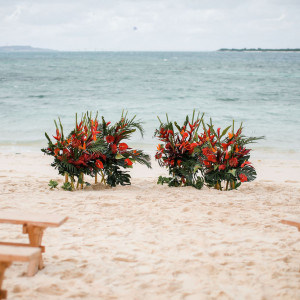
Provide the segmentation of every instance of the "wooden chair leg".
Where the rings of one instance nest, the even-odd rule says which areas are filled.
[[[3,278],[4,280],[4,275],[6,268],[8,268],[11,264],[11,262],[0,262],[0,295],[0,299],[6,299],[7,293],[7,291],[6,290],[2,290],[1,287],[2,289]]]
[[[28,277],[34,276],[38,271],[39,267],[40,258],[36,259],[33,259],[29,262],[27,274]]]
[[[31,246],[36,247],[40,247],[42,242],[43,233],[45,229],[45,228],[37,226],[29,225],[23,225],[23,233],[27,233],[29,237],[29,242]],[[42,269],[44,267],[42,253],[41,253],[38,266],[38,269]],[[29,270],[28,271],[29,273]]]

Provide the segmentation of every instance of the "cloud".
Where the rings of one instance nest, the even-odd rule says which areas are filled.
[[[14,0],[8,1],[0,0],[0,45],[24,44],[63,50],[192,50],[212,50],[223,47],[299,47],[299,34],[298,36],[300,4],[299,0],[246,0],[242,1],[234,0],[179,0],[175,1],[167,0],[156,1],[144,0],[119,0],[111,1],[97,0],[76,1],[70,0],[34,1],[26,0],[20,1]]]

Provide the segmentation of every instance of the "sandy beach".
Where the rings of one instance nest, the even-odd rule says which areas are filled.
[[[32,277],[26,277],[27,264],[15,263],[7,270],[3,285],[8,292],[8,299],[181,299],[300,299],[300,233],[296,228],[278,223],[282,218],[300,216],[300,161],[254,161],[258,176],[256,181],[243,184],[238,191],[222,192],[205,188],[200,191],[190,187],[172,188],[155,184],[158,176],[166,172],[154,164],[153,171],[137,165],[132,171],[132,185],[103,190],[88,188],[73,192],[48,189],[49,179],[63,181],[50,166],[51,158],[36,153],[20,154],[2,154],[0,156],[0,210],[16,209],[59,214],[70,218],[62,227],[46,229],[43,240],[47,250],[44,256],[45,268]],[[1,223],[0,240],[26,242],[26,236],[22,234],[20,226]]]

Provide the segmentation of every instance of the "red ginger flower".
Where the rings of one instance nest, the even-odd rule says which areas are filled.
[[[220,170],[225,170],[226,166],[227,165],[223,164],[219,166],[219,170],[222,171]]]
[[[241,182],[245,182],[249,180],[248,179],[246,175],[244,174],[240,174],[239,177]]]
[[[106,139],[107,143],[109,143],[109,144],[114,142],[114,137],[110,135],[105,137],[107,138]]]
[[[238,163],[238,161],[236,157],[232,157],[229,161],[229,165],[232,167],[237,167]]]

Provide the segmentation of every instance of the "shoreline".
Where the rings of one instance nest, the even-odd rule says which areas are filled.
[[[253,149],[250,154],[251,154],[250,161],[254,159],[255,160],[279,160],[284,161],[299,160],[300,150],[290,149],[281,149],[269,147],[249,147]],[[40,144],[32,143],[28,144],[23,144],[21,147],[20,144],[8,144],[6,145],[0,144],[0,154],[25,154],[29,153],[36,154],[42,154],[41,148],[47,147],[45,143],[38,143]],[[150,155],[153,160],[158,142],[156,143],[138,143],[132,142],[128,144],[134,148],[143,150]]]

